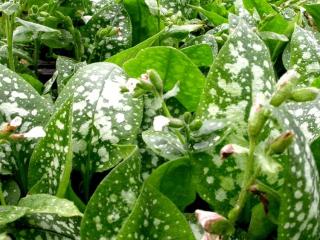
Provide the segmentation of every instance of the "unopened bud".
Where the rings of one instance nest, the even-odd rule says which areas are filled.
[[[250,113],[249,119],[248,122],[248,133],[250,137],[255,138],[259,135],[263,128],[270,115],[270,111],[263,106],[263,102],[260,97],[262,96],[257,96],[255,103],[252,107]]]
[[[189,112],[185,112],[183,115],[183,116],[185,123],[189,124],[192,120],[192,114]]]
[[[243,154],[248,153],[248,149],[238,145],[234,144],[226,144],[220,151],[220,155],[221,159],[225,159],[232,155],[233,154]]]
[[[319,93],[319,89],[314,87],[305,87],[307,88],[303,88],[295,90],[292,91],[290,99],[297,102],[303,102],[312,101],[316,99]]]
[[[107,27],[100,29],[99,29],[97,33],[97,37],[102,38],[109,37],[113,36],[117,34],[118,30],[117,28],[111,26],[107,26]]]
[[[224,235],[228,235],[233,233],[234,232],[234,228],[228,220],[224,217],[214,212],[205,211],[201,210],[196,210],[195,213],[199,223],[206,232],[215,234]]]
[[[149,80],[149,79],[146,75],[142,75],[140,80],[138,84],[138,87],[147,91],[151,91],[153,89],[153,85],[152,84]]]
[[[154,86],[158,92],[158,93],[162,94],[163,92],[163,82],[160,76],[157,72],[156,70],[152,69],[151,69],[147,71],[147,73],[151,82]]]
[[[184,122],[181,120],[177,118],[170,118],[169,126],[173,128],[180,128],[184,126]]]
[[[197,131],[202,127],[203,123],[200,119],[197,119],[193,121],[190,125],[190,127],[189,125],[191,131]]]
[[[293,131],[289,130],[280,135],[280,136],[273,140],[271,144],[270,145],[270,149],[272,153],[277,154],[282,154],[289,146],[293,141],[294,137],[294,135]]]
[[[277,87],[276,91],[273,95],[270,101],[270,104],[274,106],[279,106],[285,101],[290,98],[292,90],[296,85],[298,78],[299,80],[300,74],[298,73],[294,70],[289,70],[288,72],[281,77],[277,83]]]

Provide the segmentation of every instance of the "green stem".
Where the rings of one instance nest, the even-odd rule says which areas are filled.
[[[5,206],[6,204],[5,199],[3,193],[2,187],[2,183],[0,181],[0,201],[1,205]]]
[[[271,187],[267,185],[259,180],[255,180],[255,181],[257,185],[257,190],[261,192],[264,192],[268,194],[277,200],[280,201],[280,196],[278,192]]]
[[[8,63],[8,67],[13,71],[15,71],[14,57],[13,54],[13,34],[14,22],[15,16],[13,15],[5,15],[6,30],[7,44]]]
[[[242,211],[248,198],[248,189],[252,184],[256,178],[256,174],[254,172],[254,162],[255,164],[254,157],[255,146],[256,146],[255,140],[251,139],[249,141],[249,152],[248,159],[244,173],[244,179],[243,183],[239,197],[235,206],[230,212],[229,216],[230,222],[234,224],[236,222]]]
[[[169,118],[172,118],[172,116],[164,100],[162,100],[162,109],[165,116]],[[183,137],[180,132],[176,129],[174,129],[174,132],[182,144],[185,145],[186,143]],[[157,96],[157,97],[161,97],[158,93]]]

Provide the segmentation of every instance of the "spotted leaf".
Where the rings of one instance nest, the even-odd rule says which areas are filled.
[[[149,130],[142,133],[142,137],[148,148],[150,148],[153,152],[166,159],[173,160],[182,157],[187,153],[182,144],[177,137],[177,136],[169,132],[158,132],[153,130]]]
[[[181,51],[189,57],[193,62],[193,63],[199,67],[204,66],[211,66],[213,59],[212,49],[209,45],[205,44],[197,44],[199,45],[195,45],[184,48]]]
[[[56,102],[57,107],[61,106],[72,94],[74,99],[73,110],[73,141],[74,163],[75,167],[85,169],[87,160],[91,167],[86,169],[92,172],[102,169],[105,170],[112,167],[122,159],[118,145],[126,145],[134,142],[139,129],[142,116],[142,103],[140,99],[133,98],[131,93],[122,93],[122,88],[126,83],[127,79],[122,69],[115,65],[110,63],[94,63],[81,68],[67,83]]]
[[[275,79],[268,50],[261,39],[246,25],[242,20],[237,27],[232,33],[229,38],[220,51],[208,75],[207,82],[201,102],[198,109],[198,116],[202,119],[208,119],[212,118],[225,119],[232,126],[237,128],[247,120],[252,100],[258,93],[263,93],[267,98],[271,95]]]
[[[160,47],[151,47],[140,51],[136,58],[128,61],[124,64],[124,68],[128,74],[133,77],[138,77],[149,69],[155,69],[159,74],[164,82],[164,90],[167,91],[171,90],[178,81],[180,82],[179,87],[179,91],[175,97],[189,110],[194,112],[199,102],[200,96],[206,80],[200,71],[189,58],[178,50],[171,47],[166,47],[162,46]],[[194,83],[196,79],[197,84]]]
[[[297,26],[291,40],[290,47],[290,67],[296,69],[302,76],[300,81],[299,86],[310,86],[315,76],[320,76],[320,44],[317,40],[314,34],[310,31],[301,28]],[[296,120],[300,123],[300,127],[302,131],[305,135],[307,140],[310,142],[317,138],[320,133],[320,127],[319,129],[320,121],[320,97],[314,101],[302,103],[290,102],[287,105],[289,112],[295,116]]]
[[[0,119],[6,122],[9,122],[17,116],[22,117],[22,124],[17,130],[17,132],[26,132],[37,126],[44,126],[50,117],[52,110],[51,104],[45,99],[38,94],[38,92],[21,77],[4,66],[0,64],[0,86],[1,90],[0,97]],[[16,170],[16,164],[27,162],[32,152],[34,142],[26,141],[13,143],[0,144],[0,167],[1,171],[6,170],[13,171],[11,170]],[[20,153],[24,153],[22,154],[17,153],[18,149]]]
[[[115,168],[111,172],[100,184],[91,198],[86,209],[81,226],[81,235],[82,239],[92,239],[93,237],[97,239],[104,237],[111,239],[115,238],[127,216],[129,215],[140,192],[141,183],[140,174],[140,159],[137,153],[137,149],[136,147],[129,157]]]
[[[80,30],[84,38],[87,57],[88,61],[96,61],[103,60],[118,52],[127,48],[131,46],[132,36],[131,23],[130,18],[122,3],[115,0],[109,1],[111,0],[95,1],[92,0],[90,10],[87,14],[88,18],[90,19],[82,29]],[[98,36],[97,34],[100,29],[110,27],[116,28],[116,32],[108,36]]]
[[[15,206],[0,206],[0,225],[4,225],[15,221],[23,216],[24,216],[28,209]]]
[[[289,149],[289,159],[285,164],[285,181],[281,196],[281,200],[278,230],[278,239],[301,239],[306,238],[315,239],[319,236],[320,230],[320,183],[319,176],[315,162],[309,146],[308,142],[291,114],[287,113],[284,107],[278,115],[278,120],[283,123],[283,127],[295,131],[295,140]]]
[[[47,135],[39,141],[32,155],[29,166],[28,183],[31,188],[30,193],[46,193],[56,195],[63,197],[68,185],[69,180],[72,168],[72,99],[68,99],[56,112],[49,121],[45,131]]]
[[[295,30],[292,36],[290,44],[290,66],[298,71],[302,75],[308,75],[313,74],[319,77],[320,67],[320,45],[315,36],[312,32],[304,29],[298,26],[296,26]],[[313,78],[308,78],[311,79]]]
[[[137,201],[133,210],[120,231],[117,239],[121,240],[136,239],[138,238],[143,239],[180,239],[191,240],[195,239],[189,226],[188,223],[180,211],[176,208],[174,204],[151,185],[147,183],[145,183],[141,193]]]

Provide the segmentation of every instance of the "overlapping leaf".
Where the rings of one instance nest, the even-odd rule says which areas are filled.
[[[278,120],[282,123],[284,128],[292,130],[295,132],[295,141],[289,150],[289,159],[286,164],[285,177],[285,182],[281,197],[281,202],[279,218],[278,235],[278,239],[301,239],[305,238],[316,239],[320,233],[320,185],[319,174],[317,170],[316,165],[309,146],[304,135],[295,121],[293,115],[286,112],[285,108],[281,108],[281,113],[278,113]]]
[[[115,65],[110,63],[94,63],[86,66],[80,69],[67,83],[56,102],[57,107],[61,106],[66,99],[73,95],[74,99],[73,112],[73,143],[74,161],[75,167],[84,169],[87,162],[91,168],[86,170],[93,172],[97,170],[105,170],[113,166],[122,159],[119,145],[126,145],[133,142],[138,132],[142,116],[142,103],[140,99],[133,98],[131,93],[123,93],[121,89],[127,83],[127,79],[122,69]]]
[[[72,99],[68,99],[53,116],[46,127],[46,136],[40,140],[34,151],[29,164],[28,185],[33,188],[29,192],[36,193],[46,193],[56,195],[63,196],[67,188],[72,168]]]
[[[310,86],[311,83],[315,76],[319,76],[320,72],[320,44],[312,32],[303,29],[297,26],[291,40],[290,47],[290,64],[291,68],[295,68],[301,75],[302,80],[297,86]],[[320,133],[320,100],[318,97],[315,101],[303,103],[297,103],[293,102],[288,104],[289,112],[293,114],[298,122],[300,123],[300,127],[305,135],[307,140],[310,142],[317,138]]]
[[[90,10],[87,15],[90,19],[86,24],[81,30],[83,36],[88,57],[87,57],[90,61],[97,60],[103,60],[118,52],[127,48],[131,46],[132,33],[131,28],[131,23],[130,18],[122,3],[114,0],[105,0],[103,1],[90,1],[91,5]],[[115,34],[111,36],[97,36],[97,33],[101,28],[112,27],[117,29]]]
[[[121,240],[136,239],[175,239],[194,240],[193,234],[186,220],[180,211],[176,208],[174,204],[151,185],[147,183],[145,183],[141,193],[137,201],[133,210],[120,231],[117,239]]]
[[[0,86],[1,90],[0,97],[0,114],[3,118],[4,121],[8,122],[18,115],[22,118],[22,126],[16,131],[25,132],[36,126],[44,126],[51,115],[52,107],[49,102],[38,94],[38,92],[21,77],[4,66],[0,64]],[[29,142],[19,142],[15,144],[4,143],[0,145],[0,167],[1,171],[6,169],[8,170],[12,170],[13,165],[18,161],[22,163],[27,161],[31,154],[31,150]],[[16,149],[20,149],[23,154],[16,154]]]
[[[141,183],[140,174],[140,159],[137,153],[137,149],[135,149],[128,158],[114,169],[111,172],[100,184],[91,198],[87,206],[81,226],[81,233],[82,239],[98,239],[104,237],[111,239],[115,238],[123,223],[130,213],[140,192]]]
[[[175,97],[189,110],[194,112],[199,102],[200,96],[205,82],[205,78],[197,67],[182,53],[178,50],[170,47],[152,47],[143,50],[133,59],[124,63],[124,68],[129,75],[133,77],[138,77],[149,69],[155,69],[159,74],[164,82],[164,90],[167,91],[172,89],[177,82],[179,82],[179,91]]]

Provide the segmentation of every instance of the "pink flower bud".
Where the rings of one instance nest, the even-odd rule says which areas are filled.
[[[220,151],[220,156],[222,159],[226,159],[227,158],[233,154],[235,153],[238,154],[248,153],[248,149],[235,144],[226,144]]]
[[[200,210],[196,210],[195,213],[196,216],[199,223],[206,232],[211,232],[211,226],[215,223],[222,220],[226,220],[224,217],[214,212]]]

